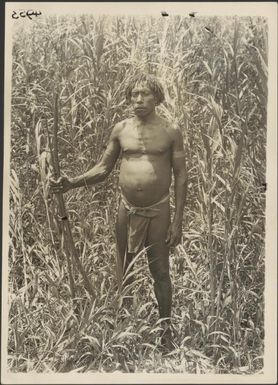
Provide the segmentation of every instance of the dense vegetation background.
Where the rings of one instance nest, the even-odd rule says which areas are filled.
[[[253,373],[262,370],[264,349],[264,241],[267,78],[267,24],[263,18],[192,18],[176,16],[163,18],[70,16],[35,19],[28,29],[21,25],[14,31],[13,50],[10,207],[9,299],[9,366],[12,371],[69,371],[128,372]],[[136,282],[125,294],[133,296],[133,305],[126,309],[121,308],[122,297],[116,290],[114,225],[118,199],[118,165],[106,181],[94,187],[77,189],[65,195],[74,241],[84,268],[96,294],[93,298],[86,292],[82,278],[73,261],[74,299],[71,291],[68,267],[64,251],[65,242],[57,210],[56,198],[48,195],[48,179],[51,168],[50,146],[53,142],[54,92],[59,94],[59,125],[58,140],[61,170],[70,177],[85,172],[99,160],[114,124],[131,114],[124,98],[125,86],[133,74],[142,69],[157,75],[165,88],[166,102],[158,109],[162,115],[179,125],[183,133],[187,157],[188,181],[188,195],[182,244],[171,254],[171,274],[173,282],[173,321],[176,350],[164,357],[157,349],[159,326],[151,279],[144,255],[139,255],[136,262]]]

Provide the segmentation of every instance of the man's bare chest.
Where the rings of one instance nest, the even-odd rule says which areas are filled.
[[[128,154],[138,154],[142,153],[147,154],[163,154],[169,151],[171,147],[171,141],[169,136],[163,128],[155,127],[150,127],[146,129],[139,127],[127,127],[122,133],[120,137],[120,143],[123,153]]]

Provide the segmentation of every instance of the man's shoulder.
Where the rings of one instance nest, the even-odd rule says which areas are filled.
[[[161,126],[167,133],[170,137],[172,139],[174,139],[180,130],[178,126],[175,122],[172,122],[167,119],[160,117],[161,125]]]
[[[115,124],[112,131],[112,134],[111,134],[113,138],[114,138],[118,137],[126,125],[126,121],[128,119],[123,120]]]
[[[122,130],[131,123],[132,119],[133,118],[129,118],[125,119],[115,124],[113,131],[115,133],[113,134],[117,134],[121,133]]]

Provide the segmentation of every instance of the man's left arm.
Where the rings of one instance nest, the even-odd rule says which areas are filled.
[[[172,148],[172,164],[174,176],[175,200],[175,211],[173,221],[169,229],[168,234],[166,241],[170,246],[175,246],[180,243],[182,234],[182,230],[183,214],[186,197],[187,187],[187,180],[185,160],[185,154],[182,135],[180,129],[174,129],[174,138]]]

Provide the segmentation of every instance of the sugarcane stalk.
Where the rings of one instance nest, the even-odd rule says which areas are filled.
[[[90,281],[85,271],[81,262],[73,240],[73,238],[65,205],[64,199],[62,193],[57,193],[57,197],[60,217],[62,221],[62,227],[64,235],[65,241],[67,244],[65,248],[67,257],[70,264],[70,255],[74,258],[77,268],[83,279],[85,288],[91,296],[91,297],[95,298],[94,290]],[[53,151],[52,149],[53,157],[53,165],[55,166],[56,176],[58,179],[60,176],[60,171],[58,151],[58,113],[58,96],[59,95],[55,94],[54,99],[54,118],[53,141]],[[69,269],[70,273],[71,271],[70,267]]]

